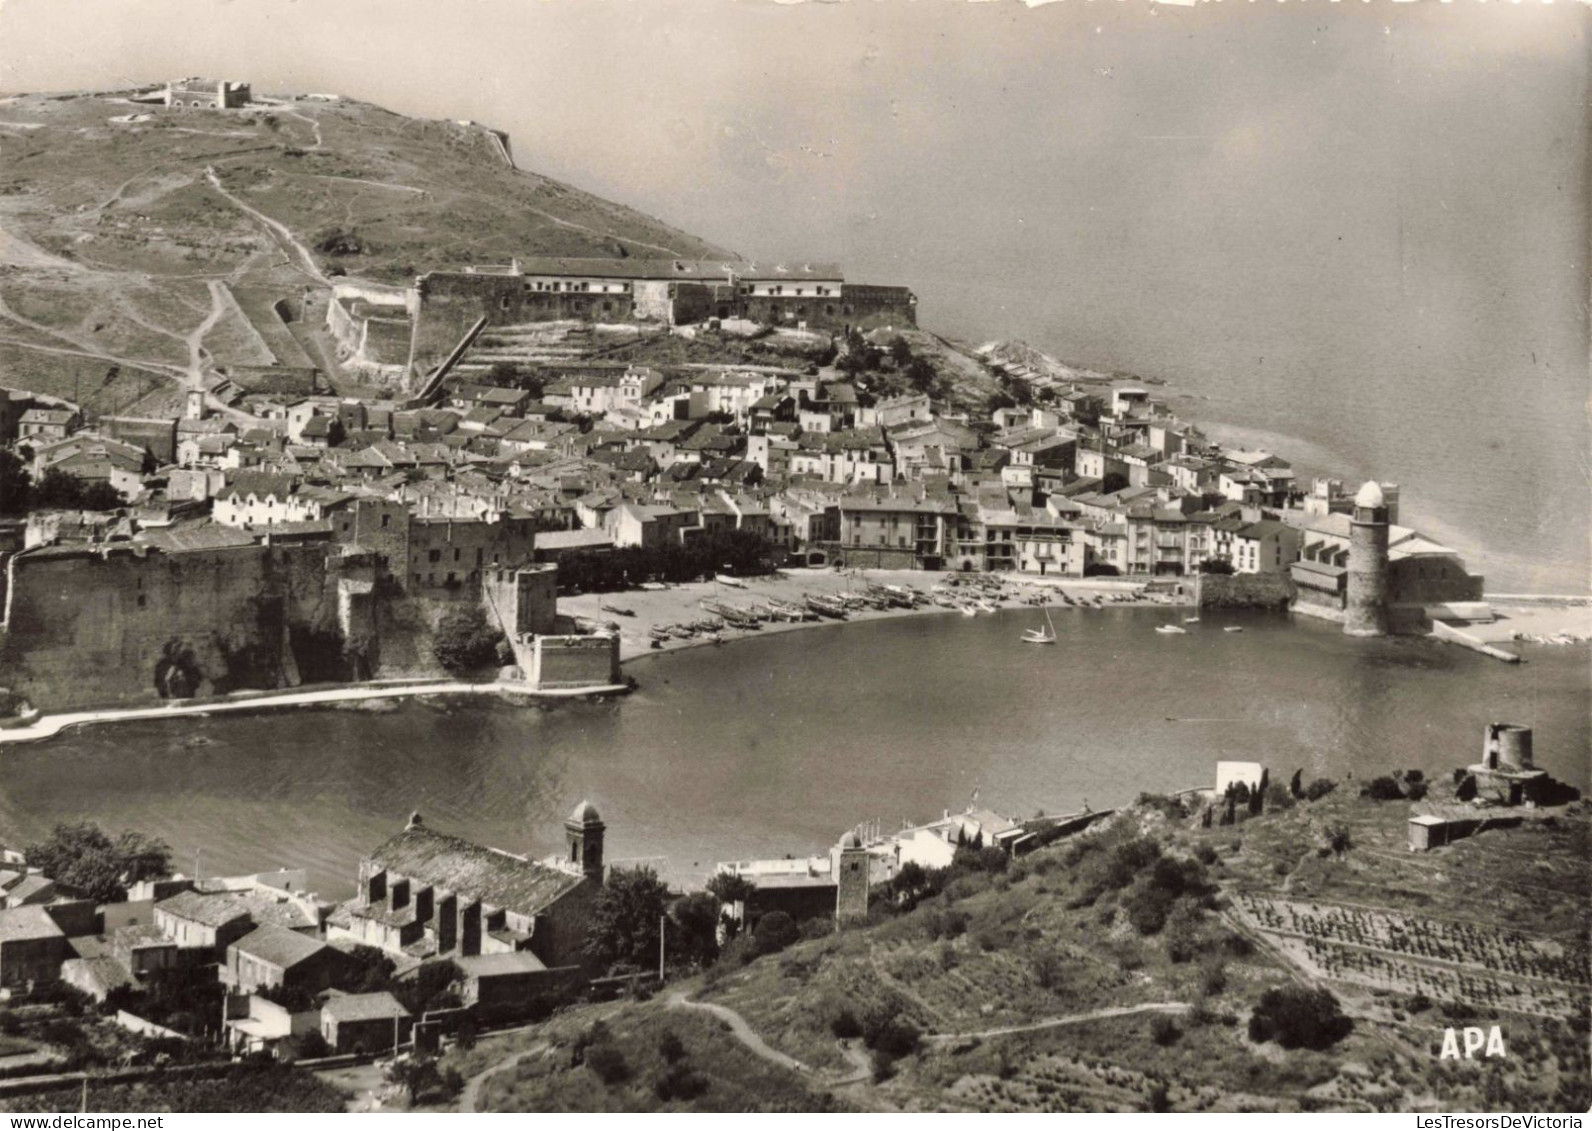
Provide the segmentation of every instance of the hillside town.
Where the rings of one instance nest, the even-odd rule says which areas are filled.
[[[785,566],[902,570],[1047,579],[1111,578],[1196,599],[1196,576],[1233,604],[1286,605],[1365,635],[1491,620],[1481,585],[1456,552],[1400,524],[1398,487],[1380,483],[1354,494],[1333,478],[1301,483],[1283,454],[1222,447],[1137,383],[1067,380],[1049,358],[1000,349],[954,355],[992,376],[995,390],[973,409],[947,374],[954,352],[915,329],[909,292],[871,287],[866,310],[836,267],[631,261],[529,260],[456,274],[444,339],[437,338],[437,276],[422,277],[400,306],[373,307],[364,284],[335,285],[318,339],[337,360],[335,371],[282,367],[208,374],[173,418],[102,415],[21,389],[0,392],[0,432],[6,465],[4,680],[20,706],[78,706],[382,676],[406,648],[394,602],[437,608],[476,603],[509,639],[522,674],[541,668],[533,638],[603,633],[602,619],[558,620],[551,593],[604,590]],[[238,628],[236,605],[171,584],[172,570],[214,572],[220,593],[274,592],[275,562],[299,562],[280,596],[285,623]],[[637,340],[726,351],[751,342],[786,364],[609,360],[601,355]],[[75,616],[102,609],[110,631],[129,639],[110,666],[62,638],[64,585]],[[375,308],[407,339],[390,374],[371,360]],[[559,321],[500,322],[508,281],[517,304],[559,296]],[[588,643],[569,646],[597,663],[564,687],[616,683],[617,653],[604,657]],[[494,598],[503,588],[543,592],[541,605]],[[718,307],[686,301],[693,288],[723,293]],[[423,341],[451,343],[420,369]],[[234,628],[251,647],[216,642]],[[701,283],[713,265],[729,283]],[[51,685],[70,670],[71,695]],[[1367,564],[1351,561],[1363,534]]]

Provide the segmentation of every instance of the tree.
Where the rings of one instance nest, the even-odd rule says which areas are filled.
[[[685,896],[675,902],[669,909],[670,933],[668,956],[673,962],[685,965],[705,966],[711,964],[718,955],[717,931],[722,909],[718,898],[709,892],[697,892]]]
[[[1314,990],[1299,986],[1286,986],[1266,991],[1254,1009],[1249,1024],[1249,1037],[1257,1042],[1274,1041],[1286,1049],[1302,1048],[1325,1049],[1341,1040],[1352,1029],[1352,1024],[1342,1013],[1340,1005],[1334,995],[1326,989]]]
[[[389,1082],[403,1086],[411,1104],[416,1103],[422,1095],[441,1084],[441,1076],[434,1058],[422,1056],[413,1056],[395,1061],[386,1069]]]
[[[755,885],[743,876],[733,873],[722,872],[714,875],[707,884],[707,891],[713,895],[723,904],[743,903],[752,897],[756,890]]]
[[[925,393],[930,392],[933,388],[938,379],[938,375],[932,364],[922,357],[912,359],[903,372],[908,383],[915,391]]]
[[[1316,801],[1330,794],[1336,787],[1336,782],[1328,778],[1319,778],[1313,780],[1305,791],[1305,797],[1307,801]]]
[[[1302,779],[1302,768],[1297,770],[1290,780],[1289,787],[1290,793],[1296,799],[1303,797]]]
[[[485,614],[479,606],[470,603],[455,605],[441,616],[432,644],[433,656],[444,669],[455,674],[463,674],[479,669],[496,659],[498,644],[504,637],[488,623]]]
[[[83,499],[83,483],[79,478],[57,468],[52,468],[45,471],[33,488],[31,499],[34,506],[41,509],[76,509],[81,507]]]
[[[910,344],[902,337],[898,335],[889,343],[889,354],[898,369],[904,369],[913,361],[914,357]]]
[[[1248,802],[1250,816],[1259,816],[1263,810],[1265,794],[1269,786],[1269,770],[1263,768],[1262,775],[1257,787],[1251,794]]]
[[[26,846],[24,853],[30,867],[36,867],[59,884],[80,891],[84,897],[101,902],[115,902],[124,897],[126,885],[168,874],[170,870],[170,849],[165,843],[134,832],[124,832],[114,840],[94,823],[84,822],[75,824],[58,823],[45,840]]]
[[[651,867],[640,866],[633,868],[613,868],[593,903],[585,951],[590,958],[607,969],[622,963],[638,967],[651,967],[657,960],[660,922],[669,903],[668,889]]]
[[[0,515],[16,516],[24,514],[28,508],[31,491],[31,478],[22,459],[10,450],[0,450]]]
[[[392,986],[393,994],[407,1010],[418,1018],[428,1010],[456,1008],[461,1004],[455,987],[463,981],[463,972],[453,961],[441,960],[423,963],[412,976]]]
[[[80,502],[83,509],[94,511],[108,511],[117,509],[125,504],[124,498],[109,482],[97,481],[83,485]]]
[[[1361,795],[1375,801],[1403,800],[1403,792],[1398,783],[1393,777],[1384,775],[1373,779],[1362,788]]]
[[[347,957],[353,961],[354,967],[348,979],[347,988],[354,993],[378,992],[390,988],[395,969],[394,961],[379,948],[357,944],[347,951]]]
[[[759,955],[779,952],[798,940],[800,933],[794,921],[789,914],[782,911],[773,911],[765,914],[759,918],[753,931],[753,940]]]
[[[1201,563],[1199,569],[1201,573],[1213,576],[1229,576],[1234,574],[1235,570],[1230,561],[1220,558],[1208,558]]]

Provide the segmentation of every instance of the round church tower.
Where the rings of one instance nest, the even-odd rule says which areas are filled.
[[[1389,509],[1380,486],[1375,481],[1367,481],[1355,496],[1351,521],[1344,631],[1350,636],[1379,636],[1388,634],[1387,598],[1388,594]]]

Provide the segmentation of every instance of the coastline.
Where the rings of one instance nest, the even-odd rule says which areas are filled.
[[[727,644],[750,637],[908,616],[959,614],[958,610],[932,604],[851,611],[845,620],[768,621],[751,631],[724,626],[717,637],[670,638],[655,645],[650,632],[657,626],[699,620],[709,615],[700,602],[718,600],[739,606],[771,599],[798,603],[804,595],[837,595],[865,591],[868,585],[904,585],[923,591],[957,575],[913,570],[794,568],[763,577],[742,578],[740,587],[712,581],[561,598],[562,611],[619,626],[621,665],[695,647]],[[153,706],[97,709],[36,716],[25,723],[0,726],[0,746],[45,740],[75,727],[299,707],[336,707],[388,699],[480,694],[553,701],[626,693],[630,682],[569,689],[537,689],[517,681],[408,678],[319,687],[313,690],[243,691],[220,699],[180,701]],[[1509,644],[1566,645],[1592,641],[1592,599],[1569,595],[1500,594],[1489,598],[1499,619],[1465,629],[1483,649]],[[1022,601],[1043,593],[1046,604],[1061,605],[1063,595],[1077,602],[1102,598],[1114,607],[1193,608],[1187,599],[1145,596],[1141,580],[1117,577],[1073,578],[978,574],[981,579],[999,575],[1000,589],[988,597],[1000,608],[1039,608]]]
[[[656,626],[699,620],[709,616],[699,602],[716,599],[735,606],[768,600],[799,601],[803,595],[842,595],[849,591],[863,591],[869,583],[908,585],[923,591],[956,575],[912,570],[848,570],[800,568],[780,571],[767,577],[741,579],[744,589],[707,582],[686,583],[659,590],[639,590],[561,598],[561,610],[620,626],[622,663],[715,643],[702,637],[672,638],[653,648],[650,633]],[[1076,599],[1086,596],[1124,597],[1113,605],[1146,607],[1173,603],[1140,596],[1144,582],[1118,578],[1047,578],[1003,575],[1001,607],[1030,607],[1013,603],[1013,597],[1044,593],[1059,606],[1062,593]],[[758,630],[746,631],[727,628],[720,634],[723,645],[745,638],[897,617],[941,614],[960,615],[957,610],[929,604],[910,608],[866,609],[849,613],[845,621],[825,619],[795,622],[765,621]],[[630,616],[603,611],[604,605],[630,612]]]

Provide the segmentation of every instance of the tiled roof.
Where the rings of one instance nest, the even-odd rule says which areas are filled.
[[[409,1013],[390,992],[383,991],[371,993],[338,995],[328,999],[322,1007],[322,1017],[343,1022],[389,1019],[408,1017]]]
[[[64,933],[54,920],[43,908],[36,906],[25,906],[11,909],[0,910],[0,942],[7,942],[64,937]]]
[[[584,877],[521,859],[416,824],[395,835],[370,855],[373,866],[523,914],[538,913],[581,884]]]
[[[301,963],[328,948],[326,943],[307,935],[274,925],[259,927],[233,944],[239,952],[285,970]]]
[[[193,891],[184,891],[156,904],[155,910],[209,927],[220,927],[249,915],[249,908],[230,893],[201,893]]]

